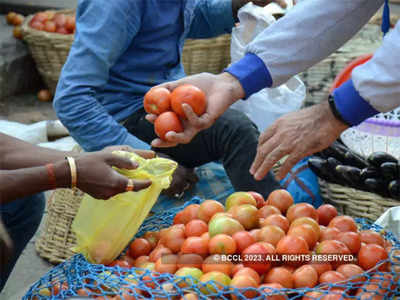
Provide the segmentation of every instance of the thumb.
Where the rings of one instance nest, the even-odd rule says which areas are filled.
[[[179,81],[173,81],[169,82],[163,83],[153,88],[161,87],[165,88],[169,90],[171,92],[180,84]]]
[[[115,154],[110,153],[109,155],[108,153],[105,159],[105,162],[111,166],[114,166],[120,169],[135,169],[139,166],[137,162],[131,160],[130,158],[119,156]]]

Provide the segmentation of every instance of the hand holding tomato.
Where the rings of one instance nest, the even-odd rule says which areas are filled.
[[[170,91],[173,91],[180,86],[187,84],[193,85],[205,93],[207,105],[204,113],[199,116],[195,114],[196,108],[192,110],[191,106],[185,103],[181,105],[187,119],[182,121],[184,130],[182,133],[168,132],[165,136],[165,140],[158,139],[152,140],[152,146],[157,148],[166,147],[173,147],[179,144],[186,144],[190,142],[197,133],[212,126],[213,124],[235,101],[244,97],[244,92],[238,80],[228,73],[223,73],[218,75],[214,75],[209,73],[203,73],[191,76],[176,81],[167,83],[157,86],[166,88]],[[147,120],[153,123],[158,116],[150,114],[146,116]]]

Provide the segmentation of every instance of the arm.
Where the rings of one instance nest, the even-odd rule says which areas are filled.
[[[139,29],[141,21],[141,1],[105,0],[94,1],[81,0],[77,10],[77,29],[76,36],[60,78],[54,101],[54,107],[62,123],[68,128],[71,135],[85,150],[90,151],[98,150],[110,145],[119,145],[124,144],[143,149],[149,146],[128,133],[126,129],[112,118],[96,98],[96,92],[107,83],[109,76],[109,70],[129,45]]]

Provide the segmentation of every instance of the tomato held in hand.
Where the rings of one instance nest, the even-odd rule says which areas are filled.
[[[196,115],[201,116],[205,112],[207,103],[206,102],[206,97],[203,91],[198,88],[194,86],[189,84],[185,84],[175,88],[171,94],[171,106],[174,112],[181,118],[186,119],[186,116],[181,105],[185,103],[191,106],[192,109]]]
[[[147,113],[152,114],[160,115],[162,113],[170,110],[171,102],[171,94],[169,90],[165,88],[159,87],[160,88],[155,88],[151,89],[145,94],[144,99],[144,108]]]
[[[165,140],[165,136],[168,132],[173,131],[177,133],[182,132],[183,132],[183,128],[181,122],[178,117],[176,113],[168,111],[169,112],[165,112],[158,116],[154,123],[155,131],[158,136],[163,140]]]

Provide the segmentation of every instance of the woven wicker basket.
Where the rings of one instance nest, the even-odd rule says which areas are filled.
[[[342,186],[337,184],[329,183],[321,179],[319,179],[321,194],[325,201],[326,202],[331,204],[337,208],[340,213],[354,217],[366,218],[374,222],[388,209],[400,205],[400,201],[389,198],[385,198],[377,194],[363,191],[352,188]]]
[[[27,17],[22,26],[23,39],[25,40],[33,57],[39,72],[51,92],[54,93],[56,88],[59,76],[62,68],[66,60],[75,35],[67,35],[55,33],[51,33],[34,29],[29,26],[29,22],[33,19],[33,15]],[[62,10],[56,12],[72,15],[74,14],[74,10]]]

